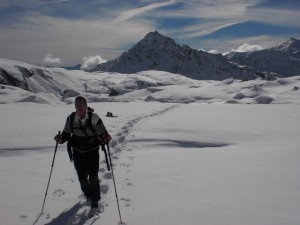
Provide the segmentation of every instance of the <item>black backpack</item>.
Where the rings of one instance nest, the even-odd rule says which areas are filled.
[[[101,140],[99,138],[99,143],[103,152],[104,152],[105,156],[106,163],[108,171],[110,171],[110,164],[108,160],[108,155],[105,148],[105,143]],[[91,121],[93,111],[88,108],[88,115],[87,124],[90,128],[96,137],[97,137],[97,135]],[[71,163],[73,160],[73,151],[71,143],[71,137],[68,141],[67,146],[67,148],[69,156]],[[73,134],[74,121],[75,119],[76,112],[72,112],[70,116],[70,120],[71,134]]]
[[[88,111],[88,118],[86,122],[90,129],[91,129],[95,136],[97,136],[97,135],[91,121],[92,115],[93,112],[89,110]],[[73,151],[71,142],[71,138],[70,138],[67,143],[67,149],[71,163],[73,160]],[[73,134],[74,124],[74,123],[76,112],[72,112],[70,116],[70,122],[71,134]]]

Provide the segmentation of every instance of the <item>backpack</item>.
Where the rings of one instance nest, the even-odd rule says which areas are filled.
[[[87,115],[88,113],[88,118],[86,122],[90,129],[91,129],[95,136],[97,136],[96,132],[93,126],[91,120],[93,111],[92,113],[92,111],[88,109]],[[71,162],[73,161],[73,151],[71,141],[71,137],[67,142],[67,149],[69,157]],[[70,122],[71,134],[73,134],[74,124],[74,123],[76,112],[72,112],[70,116]]]

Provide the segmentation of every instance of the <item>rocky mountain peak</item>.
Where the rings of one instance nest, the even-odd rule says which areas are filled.
[[[155,44],[170,43],[175,44],[174,40],[168,37],[163,35],[156,31],[154,32],[149,32],[140,42],[151,44]]]
[[[295,38],[291,38],[281,44],[272,48],[271,49],[279,51],[281,51],[285,52],[289,54],[294,54],[300,51],[300,40],[299,40]]]
[[[225,57],[219,54],[211,54],[203,51],[199,51],[191,48],[187,45],[182,45],[176,44],[174,40],[155,31],[149,33],[141,40],[137,44],[117,58],[115,59],[99,65],[90,71],[101,71],[125,73],[134,73],[142,71],[153,70],[163,71],[180,74],[195,79],[211,79],[222,80],[230,77],[234,77],[240,79],[252,79],[256,77],[256,72],[253,68],[240,67],[237,65],[232,63]]]
[[[155,51],[165,50],[168,48],[176,48],[177,45],[174,40],[168,37],[163,35],[156,31],[155,32],[151,32],[149,33],[140,41],[131,49],[128,51],[137,51],[135,50],[148,51],[150,50]]]
[[[257,51],[249,52],[234,52],[225,56],[231,61],[241,65],[245,65],[256,69],[260,71],[266,71],[273,72],[279,74],[284,77],[287,76],[294,76],[300,74],[300,41],[295,38],[291,38],[277,46]]]

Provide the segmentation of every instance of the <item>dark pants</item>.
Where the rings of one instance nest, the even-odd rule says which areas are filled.
[[[93,201],[99,201],[101,197],[100,196],[100,187],[98,175],[99,167],[99,150],[94,150],[86,153],[82,153],[75,151],[74,151],[73,155],[74,165],[77,172],[78,178],[80,183],[81,189],[86,197],[89,198]]]

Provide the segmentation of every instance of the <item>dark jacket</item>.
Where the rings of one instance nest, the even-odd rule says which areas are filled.
[[[81,120],[77,114],[73,117],[73,125],[72,122],[72,114],[68,115],[66,122],[62,135],[62,141],[65,142],[70,139],[73,150],[84,153],[90,151],[94,150],[99,149],[100,142],[98,137],[99,137],[105,133],[108,133],[102,121],[98,115],[94,113],[90,112],[86,114],[85,119]],[[92,130],[91,125],[93,128]]]

